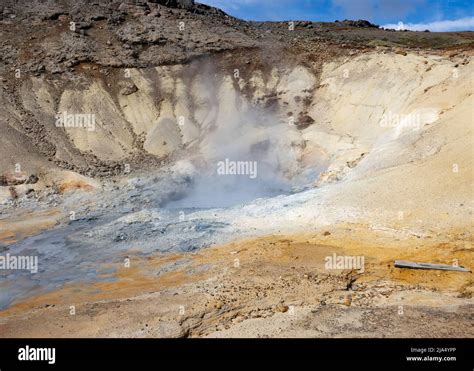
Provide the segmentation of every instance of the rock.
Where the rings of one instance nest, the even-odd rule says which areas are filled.
[[[128,237],[125,233],[121,233],[114,238],[114,242],[120,242],[124,241],[128,239]]]
[[[38,176],[34,174],[33,174],[29,176],[25,183],[26,184],[36,184],[39,180]]]
[[[363,28],[379,28],[380,26],[372,23],[366,20],[351,20],[337,21],[336,19],[336,23],[342,23],[342,24],[354,27]]]
[[[351,306],[352,300],[352,295],[349,294],[345,296],[343,304],[347,306]]]
[[[219,310],[224,306],[224,303],[221,301],[217,299],[213,299],[215,300],[212,300],[208,303],[209,307],[214,309]]]
[[[9,189],[10,194],[13,200],[14,199],[18,199],[19,196],[14,186],[10,186]]]
[[[28,196],[29,196],[35,193],[35,190],[33,188],[29,188],[29,190],[28,188],[25,194]]]
[[[300,116],[296,125],[298,128],[299,129],[304,129],[308,127],[314,123],[314,119],[308,115],[304,115]]]
[[[318,178],[315,182],[315,187],[318,187],[324,184],[336,182],[340,180],[343,176],[344,175],[344,171],[340,169],[329,169],[331,170],[324,171],[319,174]]]
[[[131,82],[126,83],[122,84],[123,86],[120,92],[121,94],[122,95],[127,96],[132,94],[138,91],[138,87],[133,83]]]
[[[13,186],[17,185],[24,184],[27,180],[28,179],[25,173],[19,172],[21,173],[8,173],[1,175],[0,176],[0,186]]]
[[[170,7],[180,8],[187,9],[191,9],[195,6],[195,1],[193,0],[153,0],[149,1],[152,3],[156,3]]]
[[[281,303],[277,305],[275,309],[278,312],[284,313],[288,311],[289,309],[289,307],[288,306]]]

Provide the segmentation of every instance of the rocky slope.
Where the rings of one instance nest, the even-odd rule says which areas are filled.
[[[1,160],[2,170],[6,171],[19,162],[30,172],[48,164],[92,175],[121,173],[124,160],[142,168],[144,163],[161,164],[160,159],[181,147],[189,146],[200,127],[206,124],[193,110],[196,105],[192,90],[204,77],[212,86],[211,96],[215,96],[223,79],[230,77],[236,94],[242,94],[245,100],[264,107],[279,103],[279,113],[293,113],[297,124],[308,125],[318,118],[302,113],[312,102],[309,97],[295,105],[293,99],[302,95],[289,90],[284,100],[276,101],[286,88],[284,82],[255,93],[258,80],[280,80],[284,76],[300,80],[306,77],[290,75],[296,66],[304,67],[313,76],[307,84],[315,88],[323,62],[343,55],[352,55],[384,45],[387,49],[399,52],[399,48],[419,49],[428,43],[432,49],[467,48],[474,42],[470,33],[440,34],[382,31],[376,28],[349,22],[327,23],[294,22],[294,30],[286,23],[249,23],[231,17],[216,9],[203,5],[164,1],[136,2],[75,2],[71,1],[39,2],[26,6],[24,2],[8,1],[1,8],[2,61],[0,65],[3,146],[9,155]],[[96,131],[56,128],[56,115],[69,110],[72,114],[96,115]],[[173,122],[160,145],[154,137],[161,135],[158,122],[168,119]],[[187,121],[188,125],[176,125],[181,117]],[[239,78],[233,78],[236,68],[240,73]],[[181,91],[186,91],[187,97],[181,97]],[[290,104],[287,109],[281,104]]]

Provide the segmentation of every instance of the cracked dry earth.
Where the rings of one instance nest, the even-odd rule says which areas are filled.
[[[395,245],[391,233],[384,232],[367,233],[357,225],[346,225],[329,232],[291,236],[269,236],[213,247],[191,254],[168,254],[133,260],[133,266],[117,270],[117,280],[89,285],[66,285],[63,289],[18,302],[1,314],[9,320],[0,324],[1,333],[5,336],[34,337],[62,336],[107,337],[468,337],[474,336],[472,304],[472,282],[470,276],[452,272],[401,270],[392,267],[393,258],[418,259],[433,258],[433,249],[437,248],[436,257],[440,259],[456,250],[463,257],[469,253],[459,245],[453,242],[420,244],[415,236]],[[367,260],[364,273],[354,270],[326,270],[323,258],[334,253],[354,255],[364,254]],[[70,316],[70,306],[74,302],[76,314]]]

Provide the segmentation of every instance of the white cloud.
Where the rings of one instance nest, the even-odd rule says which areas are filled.
[[[429,30],[435,32],[462,31],[474,30],[474,17],[466,17],[460,19],[454,20],[450,20],[438,21],[426,23],[409,23],[387,24],[382,26],[383,28],[400,30],[405,29],[415,31],[420,31]]]

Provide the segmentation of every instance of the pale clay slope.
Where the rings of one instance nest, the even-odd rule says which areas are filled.
[[[24,100],[42,114],[49,131],[57,132],[58,141],[70,139],[80,151],[93,151],[99,158],[120,160],[133,151],[133,136],[142,137],[144,150],[160,156],[188,149],[184,157],[193,159],[194,166],[240,153],[234,138],[238,137],[249,147],[270,138],[282,175],[291,178],[307,169],[326,170],[314,182],[320,189],[316,198],[305,195],[297,196],[316,204],[295,211],[295,224],[309,224],[314,216],[324,224],[356,217],[371,222],[395,225],[403,212],[403,224],[415,228],[447,222],[449,226],[466,227],[472,223],[472,160],[473,156],[472,113],[472,62],[454,69],[455,62],[436,56],[384,54],[374,52],[354,58],[325,64],[319,81],[307,68],[299,66],[285,70],[272,69],[265,79],[262,71],[256,71],[248,81],[210,73],[204,68],[189,78],[184,78],[187,66],[167,66],[145,71],[131,70],[131,78],[139,91],[125,96],[118,91],[111,93],[99,79],[80,89],[66,89],[61,95],[59,108],[70,113],[94,112],[96,116],[96,131],[66,129],[66,138],[54,125],[51,94],[55,89],[40,79],[31,80],[23,96]],[[402,124],[395,128],[380,122],[384,114],[392,116],[414,114],[421,118],[416,127]],[[256,102],[271,93],[279,93],[277,109],[271,113],[253,108]],[[316,121],[304,131],[289,124],[288,112],[296,118],[305,111]],[[263,118],[271,123],[268,129],[242,124]],[[254,94],[248,98],[239,91],[249,87]],[[14,109],[5,114],[16,120]],[[326,207],[324,217],[318,214],[322,206]],[[313,102],[306,109],[301,101]],[[184,124],[178,125],[179,116],[184,119]]]
[[[402,235],[432,236],[441,233],[449,233],[469,242],[472,227],[473,177],[473,138],[472,129],[473,109],[471,64],[459,68],[455,77],[451,63],[443,60],[431,59],[425,64],[425,58],[416,56],[395,56],[387,62],[387,56],[373,55],[369,58],[364,56],[346,65],[327,65],[323,73],[322,86],[312,99],[316,104],[310,114],[333,125],[324,133],[315,125],[303,131],[303,137],[310,141],[305,148],[323,148],[332,161],[322,180],[331,181],[330,175],[335,175],[343,180],[330,185],[321,184],[321,188],[286,198],[267,200],[243,207],[245,218],[237,209],[233,219],[236,225],[244,230],[253,228],[290,233],[300,228],[304,230],[341,223],[359,223],[373,229],[400,231]],[[384,127],[380,125],[382,114],[389,111],[394,115],[420,114],[419,126]],[[369,66],[360,78],[344,79],[343,70],[360,71],[361,64]],[[363,152],[367,154],[353,169],[346,165],[348,161],[357,160]],[[431,66],[426,76],[419,78],[416,70],[426,70]],[[273,215],[270,221],[260,215]],[[401,75],[400,68],[409,76]],[[288,203],[292,208],[281,208]],[[404,91],[404,85],[412,88]]]
[[[326,89],[317,93],[314,101],[326,100],[327,104],[317,105],[312,114],[321,118],[328,117],[335,132],[352,134],[357,147],[370,153],[349,173],[344,182],[333,187],[329,192],[327,203],[346,207],[354,206],[373,215],[367,219],[396,225],[399,212],[403,213],[401,224],[433,228],[447,222],[447,226],[463,228],[467,231],[472,227],[473,177],[473,107],[472,62],[455,70],[451,62],[436,58],[429,58],[425,65],[425,58],[417,56],[397,56],[372,55],[371,57],[363,56],[343,66],[327,65],[323,73],[322,84],[328,83]],[[409,125],[383,129],[379,123],[382,113],[387,111],[402,115],[417,113],[421,117],[419,131]],[[345,81],[341,72],[346,68],[349,72],[349,78]]]
[[[302,133],[310,152],[314,149],[314,142],[323,147],[327,138],[319,143],[315,134],[323,129],[322,137],[327,133],[355,137],[360,146],[369,148],[387,132],[392,136],[399,132],[380,126],[379,122],[383,114],[390,112],[395,115],[420,114],[423,123],[436,121],[440,113],[463,100],[469,91],[469,72],[473,70],[470,64],[458,68],[459,79],[453,78],[454,66],[452,62],[435,57],[389,55],[373,53],[359,57],[343,64],[329,63],[324,67],[320,87],[313,96],[306,91],[315,87],[316,79],[307,69],[299,66],[291,70],[283,71],[273,70],[265,85],[261,71],[256,71],[248,82],[254,90],[252,101],[274,91],[280,93],[279,118],[287,123],[286,113],[291,112],[295,118],[302,110],[302,104],[295,102],[294,97],[311,98],[314,104],[309,113],[317,123]],[[131,78],[139,90],[128,96],[117,95],[115,100],[98,81],[84,91],[65,91],[61,98],[60,110],[91,112],[98,114],[99,135],[90,135],[80,130],[70,129],[66,131],[82,150],[92,149],[98,156],[118,158],[124,153],[118,148],[130,146],[130,140],[125,129],[124,118],[130,123],[134,133],[146,135],[145,147],[152,153],[159,155],[167,154],[196,139],[204,139],[211,125],[223,126],[239,117],[249,106],[248,101],[236,89],[232,75],[215,78],[207,75],[195,75],[189,87],[178,75],[186,66],[158,67],[153,80],[140,71],[131,70]],[[159,97],[153,96],[153,84],[158,84]],[[176,125],[179,117],[184,117],[184,125]],[[41,97],[45,89],[37,90],[37,96]],[[335,153],[331,145],[325,152]],[[193,113],[190,107],[198,107]],[[99,148],[97,142],[101,143],[104,148]],[[161,144],[168,139],[171,143]]]

